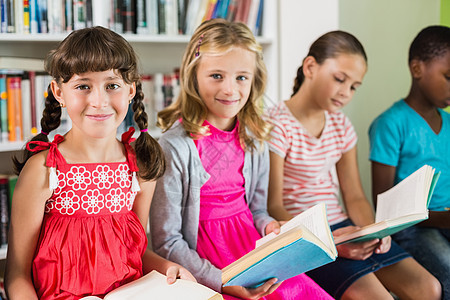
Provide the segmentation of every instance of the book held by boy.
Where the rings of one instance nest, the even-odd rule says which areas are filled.
[[[154,270],[153,271],[136,280],[122,286],[108,293],[103,299],[108,300],[158,300],[162,299],[169,300],[176,300],[180,299],[189,300],[223,300],[222,295],[207,287],[195,282],[181,279],[177,279],[175,283],[168,285],[166,276]],[[88,296],[81,299],[82,300],[94,300],[102,298],[95,296]]]
[[[256,242],[256,248],[236,261],[226,267],[222,271],[222,283],[226,286],[230,286],[235,285],[247,287],[257,287],[272,278],[276,278],[280,281],[290,278],[333,261],[337,258],[337,253],[326,215],[326,211],[325,204],[321,203],[311,208],[298,215],[283,225],[279,234],[270,233]]]
[[[347,233],[334,238],[336,245],[351,242],[361,242],[376,239],[380,239],[398,232],[422,221],[428,218],[428,205],[433,193],[434,188],[441,172],[435,173],[435,169],[427,164],[420,168],[390,189],[378,195],[377,200],[375,223],[363,227],[356,231]]]

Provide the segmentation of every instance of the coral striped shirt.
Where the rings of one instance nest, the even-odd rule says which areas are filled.
[[[283,200],[285,207],[291,214],[296,215],[318,203],[325,202],[327,209],[327,215],[330,225],[336,224],[348,218],[339,202],[339,185],[336,174],[335,166],[344,153],[355,147],[357,140],[357,135],[349,119],[341,112],[331,113],[325,112],[326,122],[322,133],[319,138],[310,135],[298,120],[292,114],[286,104],[283,102],[268,111],[268,121],[274,125],[269,143],[269,150],[284,158],[284,171]]]

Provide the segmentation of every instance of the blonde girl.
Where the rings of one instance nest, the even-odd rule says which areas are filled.
[[[266,70],[263,62],[261,49],[251,32],[244,24],[215,19],[204,23],[195,30],[184,55],[180,73],[181,85],[181,94],[175,103],[159,113],[159,124],[165,132],[159,141],[165,153],[167,166],[166,173],[158,180],[151,210],[152,239],[154,250],[162,256],[185,266],[199,282],[223,293],[226,299],[300,299],[304,298],[331,299],[328,295],[304,274],[285,281],[280,285],[274,277],[255,289],[238,286],[223,287],[221,281],[221,269],[253,249],[257,239],[273,231],[279,232],[279,223],[267,215],[266,204],[269,160],[267,147],[264,143],[269,131],[269,126],[261,117],[261,103],[266,83]]]

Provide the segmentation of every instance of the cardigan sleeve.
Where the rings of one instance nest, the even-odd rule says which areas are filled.
[[[248,175],[251,180],[250,184],[246,190],[247,202],[252,213],[255,226],[261,236],[265,236],[265,229],[268,223],[274,220],[273,218],[268,215],[267,206],[269,175],[270,164],[268,146],[265,142],[259,148],[248,154],[251,158],[250,165],[245,167],[247,172],[252,172]]]
[[[221,291],[221,270],[212,265],[209,261],[200,257],[195,249],[197,236],[199,217],[199,199],[195,199],[194,195],[200,191],[196,189],[196,180],[199,180],[189,167],[189,148],[186,142],[182,143],[182,139],[172,136],[167,138],[161,137],[160,144],[166,156],[166,170],[164,174],[157,182],[150,210],[151,238],[153,249],[156,253],[169,260],[181,265],[190,271],[199,282],[219,292]]]

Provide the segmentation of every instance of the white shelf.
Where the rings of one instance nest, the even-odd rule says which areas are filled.
[[[1,142],[0,145],[0,152],[4,152],[22,150],[25,144],[25,142],[23,141],[18,141],[16,142]]]
[[[190,41],[190,36],[186,35],[149,35],[127,34],[121,34],[125,39],[131,43],[151,43],[174,44],[186,44]],[[58,42],[63,40],[69,33],[55,34],[24,34],[4,33],[0,33],[0,41],[7,42],[23,42],[27,43],[32,42]],[[257,37],[258,42],[262,45],[267,45],[272,43],[272,39],[264,37]]]

